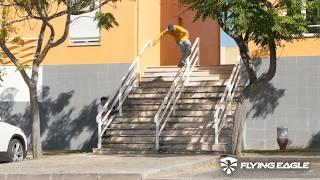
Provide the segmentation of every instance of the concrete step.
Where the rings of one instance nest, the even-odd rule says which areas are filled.
[[[205,128],[209,128],[213,127],[213,119],[211,122],[199,123],[186,123],[168,122],[166,124],[166,128],[201,128],[199,129]],[[110,128],[127,129],[137,129],[135,128],[142,129],[155,129],[155,124],[153,123],[122,123],[120,124],[112,124],[111,123]]]
[[[154,123],[154,117],[116,117],[116,118],[113,122],[113,124],[128,123]],[[173,122],[171,123],[177,122],[175,123],[181,122],[190,123],[195,122],[193,123],[198,123],[212,121],[212,117],[170,117],[168,120],[168,122]]]
[[[229,79],[230,74],[231,76],[232,71],[230,70],[211,70],[213,71],[207,70],[196,70],[192,72],[191,77],[198,77],[220,75],[227,75]],[[153,72],[148,71],[146,72],[145,72],[143,77],[149,77],[164,76],[175,77],[177,75],[177,71],[161,72],[163,71]]]
[[[222,80],[229,79],[230,75],[212,75],[210,76],[200,76],[194,77],[194,76],[189,78],[190,81],[203,81],[218,80]],[[157,76],[153,77],[142,77],[141,82],[158,82],[167,81],[171,82],[176,78],[173,76]]]
[[[224,86],[202,86],[204,87],[198,86],[185,86],[183,92],[193,93],[191,92],[204,93],[210,93],[214,92],[218,93],[222,93],[224,92],[226,87]],[[132,89],[130,93],[136,94],[141,93],[167,93],[169,89],[169,87],[136,87]],[[242,90],[239,86],[236,91],[240,91]]]
[[[202,135],[204,136],[161,136],[160,139],[160,143],[163,144],[170,143],[172,144],[177,142],[178,143],[205,143],[212,142],[212,144],[215,140],[214,136]],[[112,136],[110,137],[104,138],[102,143],[106,144],[109,143],[120,143],[129,144],[133,142],[146,143],[155,143],[155,136]],[[231,136],[220,136],[219,141],[221,143],[229,143],[231,140]]]
[[[199,154],[207,154],[218,155],[222,152],[223,153],[225,153],[225,151],[207,151],[201,150],[203,151],[193,150],[181,150],[177,151],[175,150],[171,150],[165,149],[167,150],[162,149],[158,151],[157,151],[154,149],[143,150],[139,149],[135,150],[136,149],[122,149],[108,148],[104,148],[98,149],[97,148],[93,149],[93,154],[108,155],[149,155],[170,154],[180,154],[178,155],[184,154],[188,155]]]
[[[214,111],[210,110],[177,110],[176,109],[175,114],[170,115],[173,117],[177,116],[182,117],[192,117],[201,116],[212,116],[214,115]],[[134,116],[143,117],[154,117],[157,112],[157,110],[139,111],[130,111],[124,110],[122,116],[125,117],[136,117]]]
[[[194,70],[197,71],[212,71],[219,70],[232,71],[234,67],[234,65],[217,65],[215,66],[195,66]],[[158,66],[154,67],[150,66],[144,71],[147,72],[165,72],[176,71],[176,72],[181,69],[176,66]]]
[[[216,103],[209,104],[193,103],[195,104],[189,103],[191,104],[177,104],[175,109],[178,110],[215,110]],[[123,106],[124,111],[125,110],[158,110],[160,106],[160,104],[156,105],[145,104],[135,105],[129,105],[127,104]],[[232,109],[235,110],[236,110],[236,103],[233,103],[232,105]]]
[[[214,131],[216,131],[212,128],[185,128],[181,129],[175,128],[176,129],[170,128],[165,128],[161,135],[164,136],[179,136],[183,135],[187,136],[200,135],[214,135]],[[155,129],[125,129],[111,128],[106,131],[105,136],[109,136],[118,135],[116,136],[125,135],[129,136],[138,135],[154,135],[155,133]],[[220,132],[224,135],[231,135],[232,133],[232,129],[224,129]]]
[[[218,150],[214,147],[214,143],[184,143],[174,142],[172,143],[166,143],[160,144],[160,149],[164,151],[182,151],[186,150],[193,151],[214,151]],[[155,148],[155,144],[153,143],[133,143],[127,144],[119,143],[121,144],[113,143],[110,143],[106,144],[102,144],[102,148],[122,149],[127,150],[129,149],[134,150],[154,150]]]
[[[216,86],[226,86],[227,84],[227,80],[214,80],[210,81],[191,81],[186,85],[189,86],[211,86],[209,87]],[[160,87],[171,87],[172,83],[173,82],[168,82],[162,81],[164,82],[142,82],[140,83],[140,87],[155,87],[153,88]]]
[[[217,93],[213,92],[209,93],[197,93],[182,92],[180,96],[180,98],[221,98],[223,95],[223,93]],[[128,96],[128,98],[164,98],[166,95],[166,93],[162,93],[142,94],[136,94],[130,93]],[[235,95],[236,97],[240,96],[240,92],[236,92]]]
[[[204,123],[209,122],[213,120],[212,117],[208,116],[192,117],[178,117],[174,116],[176,117],[171,117],[168,119],[168,123]],[[114,121],[112,122],[113,124],[132,123],[154,123],[154,117],[116,117]],[[233,121],[233,116],[227,116],[226,123],[234,122]]]
[[[124,104],[127,105],[134,105],[149,104],[158,105],[162,103],[163,102],[163,98],[127,98]],[[214,103],[221,99],[222,98],[180,98],[177,102],[177,104],[189,104],[193,103],[202,104],[207,104]],[[238,97],[235,97],[234,100],[234,102],[236,102]]]

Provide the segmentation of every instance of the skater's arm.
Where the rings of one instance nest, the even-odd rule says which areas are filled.
[[[156,38],[154,41],[154,45],[158,43],[162,37],[168,33],[169,32],[168,29],[166,29],[160,33]]]

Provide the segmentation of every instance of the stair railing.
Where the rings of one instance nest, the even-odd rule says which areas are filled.
[[[239,57],[235,65],[228,81],[220,102],[216,105],[216,110],[214,116],[214,122],[213,127],[215,131],[215,144],[219,144],[219,137],[222,127],[222,126],[228,115],[232,115],[232,104],[241,76],[241,57]]]
[[[175,108],[176,104],[179,99],[184,88],[189,82],[190,77],[195,67],[195,65],[199,65],[200,55],[200,40],[201,39],[197,38],[194,43],[191,49],[191,53],[189,57],[188,56],[188,61],[186,67],[184,68],[179,69],[176,76],[175,77],[171,86],[159,108],[157,112],[154,117],[154,121],[156,125],[155,140],[155,144],[156,150],[160,150],[160,141],[159,143],[160,136],[171,114],[175,114]]]
[[[96,118],[96,120],[98,127],[98,141],[97,148],[101,149],[102,145],[102,137],[103,135],[109,127],[115,117],[114,112],[117,111],[121,116],[122,114],[122,106],[127,97],[132,89],[136,82],[139,84],[140,80],[139,74],[140,72],[140,64],[141,58],[144,53],[148,47],[150,47],[152,41],[148,40],[142,49],[129,68],[127,74],[122,78],[121,83],[119,88],[111,97],[106,103],[103,108],[103,111],[98,114]],[[106,112],[104,116],[102,115],[105,111]]]

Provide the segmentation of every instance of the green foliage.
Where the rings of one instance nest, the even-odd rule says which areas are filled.
[[[3,68],[4,69],[0,69],[0,81],[3,82],[3,80],[4,82],[3,77],[7,75],[7,73],[5,69]],[[0,82],[0,87],[2,87],[1,83]]]
[[[19,71],[31,69],[31,66],[27,64],[19,64],[19,65],[15,67],[17,67],[16,71]]]
[[[118,22],[117,22],[115,17],[111,13],[107,13],[97,12],[96,15],[95,19],[98,20],[98,25],[99,27],[103,27],[108,30],[114,27],[114,25],[117,26],[119,26]]]
[[[233,38],[242,37],[246,35],[249,36],[249,40],[253,40],[257,45],[266,46],[273,40],[277,42],[286,41],[290,41],[296,37],[301,37],[307,30],[308,21],[304,18],[304,14],[300,11],[305,8],[311,6],[311,3],[304,3],[298,0],[279,0],[278,3],[271,3],[267,0],[179,0],[185,4],[191,6],[192,10],[196,12],[195,20],[200,19],[198,18],[206,19],[210,18],[218,21],[222,29]],[[315,6],[315,0],[312,5]]]
[[[80,0],[78,1],[74,1],[72,10],[72,14],[78,14],[83,10],[89,8],[94,8],[94,7],[96,3],[95,2],[97,1],[93,0]]]
[[[25,44],[25,41],[20,37],[14,37],[11,41],[12,44],[23,45]]]

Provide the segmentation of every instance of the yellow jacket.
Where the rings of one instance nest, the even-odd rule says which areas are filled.
[[[176,25],[174,25],[174,29],[171,33],[168,29],[168,28],[160,33],[160,35],[158,35],[155,41],[158,42],[159,42],[162,37],[167,34],[169,34],[173,36],[175,38],[176,42],[184,41],[185,40],[189,39],[189,32],[187,30],[180,26]]]

